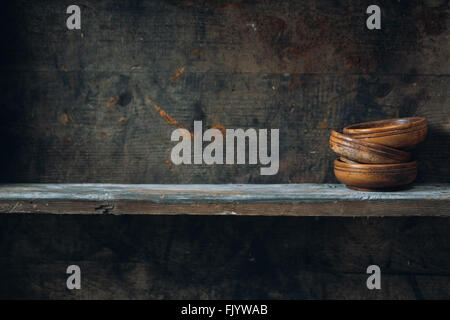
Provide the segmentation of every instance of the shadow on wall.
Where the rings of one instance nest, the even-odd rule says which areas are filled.
[[[428,124],[428,133],[426,141],[420,144],[415,151],[415,155],[419,162],[419,173],[416,181],[423,183],[450,183],[450,133],[443,130],[435,125]]]
[[[22,90],[27,88],[21,88],[22,84],[19,78],[19,73],[15,72],[15,69],[24,68],[27,58],[32,54],[25,39],[25,32],[26,20],[24,13],[20,6],[12,1],[9,1],[2,6],[0,13],[0,35],[2,42],[2,48],[0,52],[0,85],[2,89],[2,95],[0,101],[0,148],[1,152],[0,163],[0,182],[15,182],[22,156],[26,151],[24,147],[27,141],[26,110],[24,103]]]

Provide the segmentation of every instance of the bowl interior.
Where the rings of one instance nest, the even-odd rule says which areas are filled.
[[[387,125],[400,125],[407,124],[415,122],[421,118],[417,118],[413,117],[415,118],[408,118],[390,119],[375,121],[361,123],[353,125],[347,127],[347,129],[365,129],[378,128],[383,127]]]

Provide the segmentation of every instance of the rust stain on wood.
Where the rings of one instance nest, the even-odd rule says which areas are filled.
[[[153,102],[153,101],[150,96],[146,95],[148,96],[146,98],[148,102],[152,104],[155,109],[158,113],[160,117],[164,119],[169,125],[173,125],[176,126],[181,129],[189,130],[187,129],[175,119],[172,117],[161,108],[160,106]],[[192,132],[190,132],[190,137],[193,138],[194,136]]]
[[[182,6],[191,7],[191,6],[194,7],[200,7],[197,5],[192,1],[182,1],[181,4]]]
[[[302,88],[302,83],[299,76],[297,74],[294,78],[294,81],[298,88]]]
[[[222,133],[222,136],[225,136],[226,134],[226,129],[223,125],[219,124],[216,124],[212,126],[212,128],[217,129]]]
[[[255,4],[245,3],[228,3],[218,9],[222,11],[231,10],[240,10],[249,8],[253,6]],[[257,1],[256,3],[258,3]]]
[[[181,66],[173,76],[172,74],[171,80],[174,81],[178,80],[183,73],[184,73],[184,68],[185,70],[184,65],[182,68]]]
[[[69,118],[67,114],[65,112],[61,117],[61,122],[65,125],[67,125],[68,121],[69,123]]]
[[[202,50],[199,46],[199,48],[194,49],[191,54],[192,56],[196,56],[201,53],[201,49]]]
[[[113,105],[113,104],[117,104],[120,99],[120,96],[118,95],[115,96],[109,99],[108,104]]]
[[[319,129],[326,130],[328,127],[327,128],[328,120],[329,119],[324,119],[324,121],[319,125]]]
[[[174,125],[180,128],[184,128],[183,127],[177,120],[173,118],[168,114],[159,106],[155,103],[153,102],[150,96],[146,96],[148,102],[149,101],[154,107],[162,118],[170,125]]]

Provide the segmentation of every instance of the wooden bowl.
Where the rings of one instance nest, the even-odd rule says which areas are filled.
[[[356,164],[359,163],[352,160],[345,158],[341,156],[340,158],[339,156],[339,160],[346,163],[352,163]]]
[[[410,160],[411,156],[409,152],[399,150],[382,145],[362,140],[355,139],[349,136],[337,132],[333,130],[330,137],[330,148],[339,155],[349,160],[361,163],[371,163],[375,164],[400,163],[406,162]]]
[[[415,161],[393,164],[369,164],[347,163],[337,159],[334,162],[334,172],[337,179],[352,189],[371,191],[377,191],[389,188],[396,188],[407,185],[413,182],[417,175],[418,163]]]
[[[427,123],[425,118],[419,117],[410,117],[406,118],[400,118],[366,122],[352,125],[344,128],[343,132],[355,139],[366,141],[404,150],[411,150],[419,143],[425,140],[427,132]]]

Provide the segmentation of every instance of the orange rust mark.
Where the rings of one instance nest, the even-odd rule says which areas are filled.
[[[147,95],[146,98],[149,103],[151,103],[156,110],[159,114],[159,116],[165,120],[169,125],[174,125],[181,129],[183,129],[187,130],[184,126],[180,124],[177,120],[173,118],[162,109],[162,108],[152,101],[151,97]],[[194,134],[190,132],[190,137],[193,138],[194,136]]]
[[[352,64],[350,58],[346,57],[345,60],[344,67],[347,71],[348,70],[352,68]]]
[[[226,134],[226,129],[223,125],[217,124],[216,124],[212,126],[212,128],[217,129],[222,133],[222,136],[225,136]]]
[[[113,104],[117,104],[120,99],[120,96],[118,95],[115,96],[109,99],[108,103],[111,105]]]
[[[69,118],[67,114],[65,112],[61,117],[61,122],[65,125],[69,122]]]
[[[180,5],[187,6],[194,6],[194,2],[190,1],[184,1],[180,3],[182,4]]]
[[[171,76],[171,80],[174,81],[178,80],[180,77],[184,72],[184,67],[180,67],[175,74]]]
[[[170,161],[169,160],[165,160],[164,163],[168,165],[170,164]]]
[[[194,49],[191,54],[193,56],[197,56],[199,53],[200,55],[200,53],[202,49],[200,47],[195,49]]]
[[[219,8],[219,10],[226,11],[224,10],[242,9],[246,9],[252,7],[252,4],[244,3],[228,3],[222,7]]]
[[[120,117],[118,121],[117,120],[117,124],[121,124],[125,122],[126,120],[126,118],[124,117]]]
[[[295,86],[293,83],[289,82],[288,85],[289,88],[294,88]]]
[[[299,76],[297,74],[294,78],[294,82],[295,82],[298,88],[301,88],[302,87],[302,83]]]
[[[324,129],[328,129],[327,128],[328,119],[326,119],[319,125],[319,129],[326,130]]]
[[[155,104],[154,106],[155,108],[158,112],[161,117],[170,125],[175,125],[179,128],[183,128],[183,127],[177,120],[173,118],[169,115],[157,105]]]

